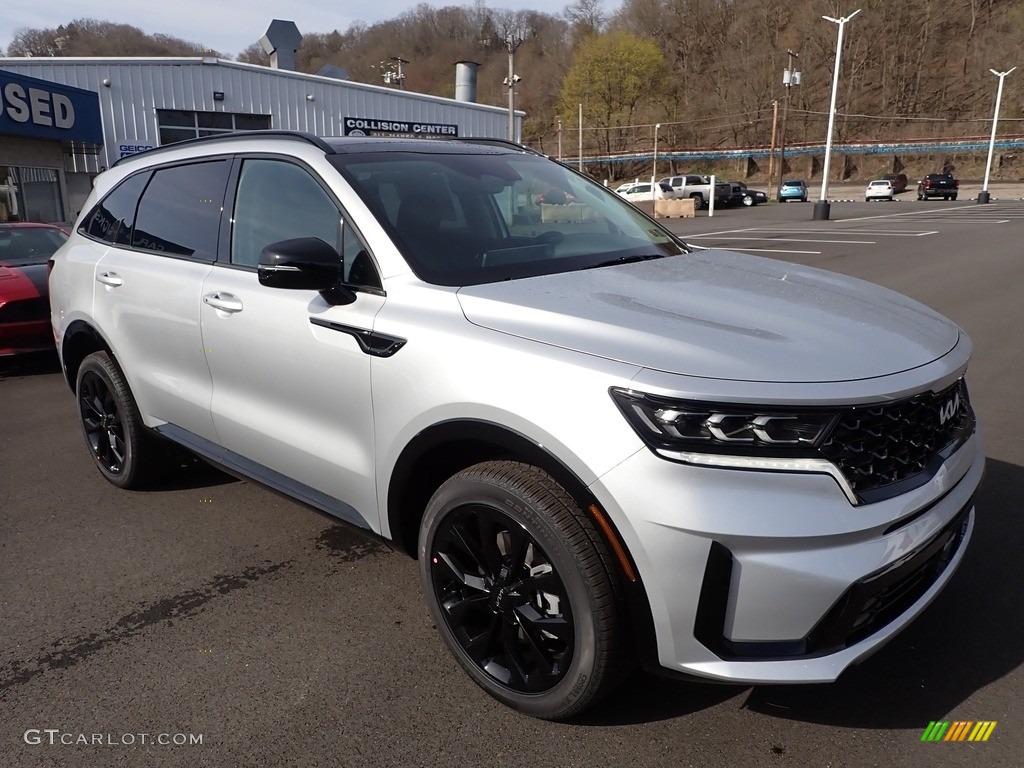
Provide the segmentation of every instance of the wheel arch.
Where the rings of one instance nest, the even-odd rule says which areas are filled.
[[[78,371],[83,361],[88,355],[98,351],[106,351],[117,365],[117,360],[110,346],[94,326],[84,320],[74,320],[65,330],[60,349],[62,366],[66,382],[73,393],[75,393]]]
[[[532,464],[550,474],[592,518],[600,535],[619,564],[617,574],[631,622],[632,641],[640,663],[650,671],[659,670],[656,636],[648,595],[638,568],[616,526],[586,485],[571,468],[536,441],[503,425],[476,419],[458,419],[438,423],[418,433],[404,448],[397,461],[388,485],[386,511],[392,544],[413,558],[417,557],[419,528],[426,506],[434,492],[444,481],[459,471],[475,464],[496,459],[512,459]]]
[[[391,474],[387,495],[387,516],[391,538],[397,547],[411,556],[416,557],[419,526],[426,505],[436,489],[447,479],[459,471],[477,463],[498,459],[520,460],[538,467],[552,476],[583,507],[597,502],[586,485],[567,465],[535,441],[503,425],[476,419],[458,419],[437,423],[417,434],[403,449]]]

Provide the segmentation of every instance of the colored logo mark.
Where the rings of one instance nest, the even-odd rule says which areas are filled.
[[[961,742],[966,741],[975,742],[988,741],[998,721],[931,721],[922,734],[921,741],[928,742],[948,741],[953,742]]]

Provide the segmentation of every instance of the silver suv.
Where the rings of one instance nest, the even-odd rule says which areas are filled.
[[[639,661],[649,668],[698,678],[742,683],[829,682],[901,631],[948,583],[970,539],[984,454],[964,379],[972,345],[964,333],[938,313],[886,289],[839,275],[738,253],[691,249],[616,194],[542,155],[505,142],[337,138],[269,132],[202,138],[131,156],[100,176],[69,241],[55,256],[50,280],[53,327],[67,380],[76,396],[88,449],[103,477],[123,489],[144,486],[160,473],[166,440],[393,542],[418,558],[426,601],[444,642],[469,675],[494,698],[539,718],[564,718],[598,701]]]

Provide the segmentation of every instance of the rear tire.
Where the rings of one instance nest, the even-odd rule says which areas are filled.
[[[956,201],[957,199],[957,195],[955,194],[953,196],[952,194],[950,198],[952,201]]]
[[[438,489],[428,504],[421,526],[418,550],[421,580],[429,610],[447,647],[470,677],[492,697],[519,711],[542,719],[561,719],[579,713],[609,693],[631,667],[615,565],[605,543],[584,511],[554,479],[535,466],[509,461],[481,463],[455,474]]]
[[[111,484],[124,489],[135,489],[143,487],[153,480],[160,471],[168,466],[167,453],[160,441],[147,430],[143,423],[133,396],[121,371],[106,352],[100,351],[87,355],[79,368],[76,380],[76,392],[83,431],[88,449],[100,472]]]

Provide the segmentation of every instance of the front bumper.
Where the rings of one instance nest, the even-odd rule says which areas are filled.
[[[976,432],[925,485],[896,497],[871,504],[852,505],[831,476],[710,468],[673,463],[642,449],[591,487],[612,518],[640,573],[649,602],[660,667],[694,676],[740,683],[829,682],[892,638],[929,604],[951,578],[968,545],[974,522],[973,495],[982,477],[984,461],[980,434]]]

